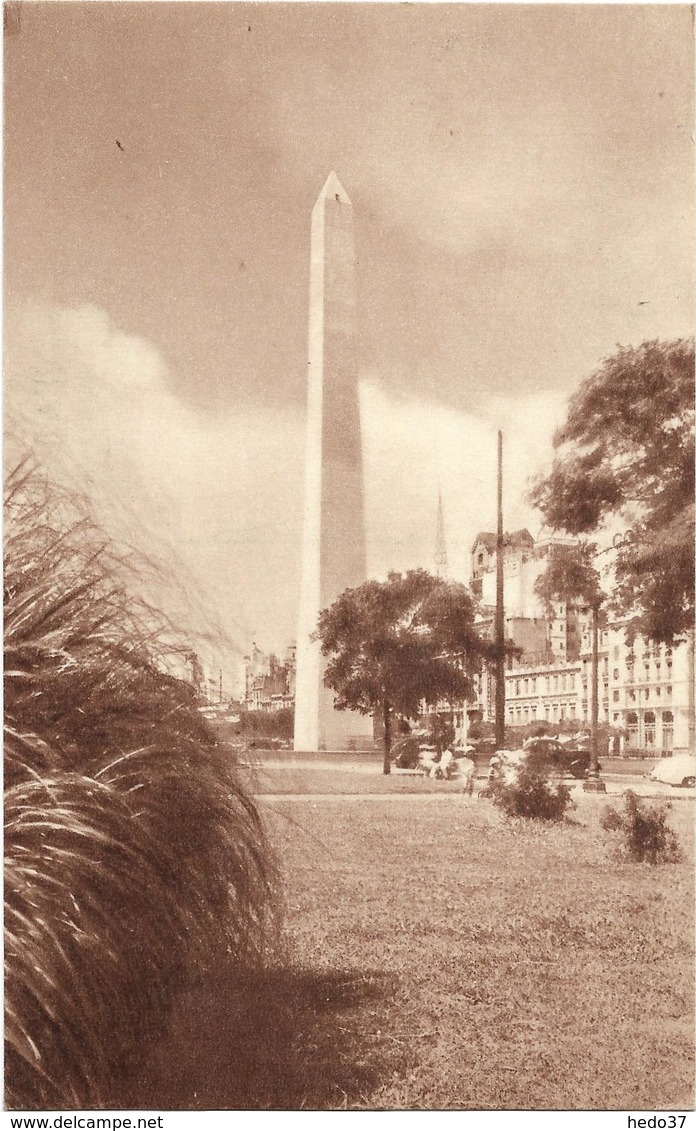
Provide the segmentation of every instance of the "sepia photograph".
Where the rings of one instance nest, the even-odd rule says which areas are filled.
[[[53,1114],[43,1123],[14,1116],[7,1127],[222,1128],[233,1113],[460,1113],[478,1130],[559,1112],[571,1123],[614,1113],[616,1127],[689,1128],[694,1108],[694,807],[696,792],[694,669],[694,17],[688,4],[4,0],[3,244],[5,1112]]]

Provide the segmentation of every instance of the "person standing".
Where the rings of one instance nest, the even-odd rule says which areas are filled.
[[[455,750],[459,775],[462,780],[463,794],[471,796],[473,794],[476,771],[475,763],[470,752],[472,748],[461,746]]]

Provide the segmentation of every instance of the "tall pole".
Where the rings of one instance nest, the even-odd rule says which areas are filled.
[[[591,717],[590,764],[587,776],[583,784],[583,790],[590,792],[606,792],[606,784],[600,779],[598,753],[599,692],[599,607],[596,601],[592,604],[592,660],[591,683]]]
[[[504,561],[503,502],[503,438],[502,431],[498,431],[497,490],[497,527],[496,550],[496,603],[495,626],[496,660],[495,713],[495,740],[497,749],[503,749],[505,745],[505,632],[504,609],[504,576],[503,571]]]

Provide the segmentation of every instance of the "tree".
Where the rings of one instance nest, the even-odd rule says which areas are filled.
[[[474,624],[474,603],[465,586],[436,578],[423,569],[390,573],[386,581],[371,580],[346,591],[328,608],[321,612],[316,635],[328,660],[324,683],[336,692],[336,709],[352,709],[364,714],[380,714],[384,729],[384,774],[390,773],[392,717],[417,718],[423,701],[430,706],[443,699],[466,699],[481,656],[491,656],[494,647],[479,636]]]
[[[637,348],[623,347],[600,365],[571,398],[566,422],[553,437],[556,455],[550,474],[535,485],[530,497],[551,527],[575,535],[590,534],[612,520],[621,520],[633,533],[617,548],[614,610],[632,621],[632,629],[657,642],[671,643],[692,628],[694,611],[694,406],[693,402],[694,340],[680,340],[672,342],[650,341]]]
[[[598,689],[598,637],[601,615],[605,597],[600,585],[599,574],[595,565],[596,547],[593,543],[581,543],[574,546],[556,546],[551,548],[545,572],[538,578],[534,588],[550,613],[555,599],[564,601],[567,607],[571,605],[589,607],[592,614],[592,658],[590,719],[591,725],[591,752],[588,778],[592,788],[603,791],[605,787],[599,782],[598,753],[599,698]]]

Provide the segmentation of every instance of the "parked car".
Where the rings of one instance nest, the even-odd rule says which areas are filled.
[[[675,787],[694,787],[696,783],[696,756],[688,754],[679,754],[660,760],[648,776],[650,780],[665,783]]]
[[[548,767],[552,770],[562,775],[570,775],[574,778],[581,779],[585,778],[590,765],[591,756],[590,751],[572,742],[562,742],[557,739],[542,737],[527,740],[523,748],[527,755],[527,764],[542,767]],[[598,769],[601,770],[601,764],[598,763]]]

